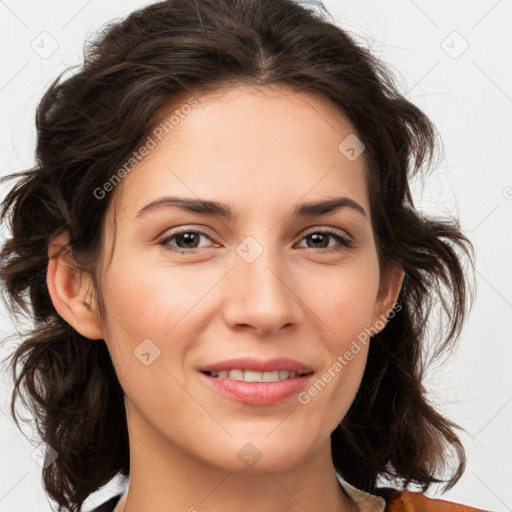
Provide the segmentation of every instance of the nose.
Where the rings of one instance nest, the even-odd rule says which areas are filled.
[[[224,280],[225,292],[224,306],[223,310],[226,323],[234,330],[251,330],[261,336],[268,336],[274,334],[283,329],[291,330],[300,323],[302,316],[301,302],[295,291],[292,275],[278,251],[270,251],[264,250],[252,261],[241,254],[236,254],[233,267]]]

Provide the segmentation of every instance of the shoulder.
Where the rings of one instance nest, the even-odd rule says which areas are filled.
[[[122,494],[118,494],[91,511],[92,512],[112,512],[122,496]]]
[[[391,494],[388,499],[388,507],[386,510],[390,512],[485,512],[485,511],[467,506],[438,499],[429,498],[420,493],[409,491],[398,491]]]

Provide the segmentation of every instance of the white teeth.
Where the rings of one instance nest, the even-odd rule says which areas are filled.
[[[278,371],[275,371],[271,372],[266,372],[262,373],[262,381],[265,382],[272,382],[279,381],[280,379],[280,372]],[[283,371],[283,374],[288,373]],[[283,377],[287,379],[287,376]]]
[[[284,370],[279,370],[268,372],[261,372],[250,370],[232,369],[234,370],[226,371],[211,372],[211,377],[222,378],[229,378],[233,380],[249,382],[274,382],[296,377],[297,373],[293,371],[291,372]]]
[[[244,374],[243,370],[239,370],[235,369],[228,372],[228,377],[233,380],[244,380]]]
[[[250,370],[246,370],[244,373],[243,380],[246,382],[262,382],[262,372],[259,372]]]

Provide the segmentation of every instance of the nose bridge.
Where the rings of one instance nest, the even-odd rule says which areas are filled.
[[[261,333],[268,333],[278,330],[280,327],[298,322],[300,312],[290,279],[290,275],[281,248],[271,245],[271,236],[265,236],[265,242],[258,240],[250,235],[237,246],[232,270],[229,277],[228,305],[225,310],[226,314],[226,321],[232,325],[250,325]]]

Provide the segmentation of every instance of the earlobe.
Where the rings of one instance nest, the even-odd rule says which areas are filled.
[[[77,268],[71,262],[68,254],[69,242],[69,231],[63,231],[51,240],[48,249],[48,255],[49,259],[47,273],[47,286],[53,305],[60,316],[77,331],[85,337],[91,339],[103,339],[103,332],[93,294],[94,286],[91,276]]]

